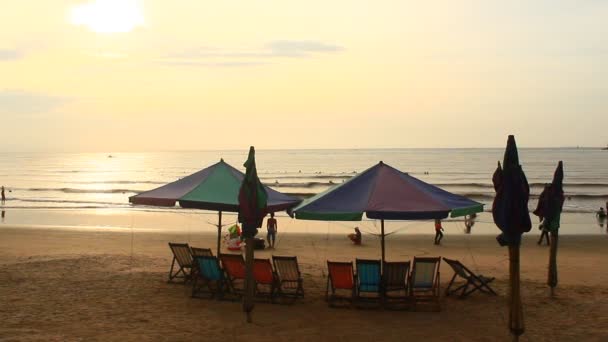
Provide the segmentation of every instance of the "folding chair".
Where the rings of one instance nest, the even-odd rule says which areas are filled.
[[[207,292],[210,294],[210,298],[217,296],[221,299],[227,289],[227,285],[223,270],[220,267],[217,257],[213,256],[194,256],[194,262],[199,270],[194,278],[192,293],[192,297],[199,297],[199,294]]]
[[[281,297],[286,297],[294,299],[290,302],[294,302],[299,297],[304,297],[303,280],[298,264],[297,257],[285,256],[272,256],[273,262],[278,280],[278,285],[277,294]]]
[[[390,308],[406,308],[409,306],[411,297],[409,296],[408,287],[409,273],[411,264],[410,260],[405,262],[385,262],[383,270],[383,286],[384,294],[383,294],[385,305]]]
[[[459,297],[464,298],[478,290],[488,294],[497,295],[496,292],[488,285],[496,278],[492,277],[485,277],[482,275],[476,275],[459,261],[445,258],[443,259],[455,272],[445,292],[446,296],[448,296],[460,290],[461,290]],[[454,283],[457,276],[464,279],[466,282],[458,287],[451,290],[451,288]]]
[[[380,304],[382,295],[381,260],[377,260],[355,259],[356,269],[357,293],[357,305],[362,301],[371,302]]]
[[[220,260],[224,270],[226,274],[227,283],[230,290],[234,295],[238,296],[242,296],[245,290],[244,286],[245,282],[245,262],[243,256],[240,254],[225,254],[221,253],[220,256]]]
[[[207,248],[204,248],[190,247],[191,253],[193,260],[198,256],[211,256],[213,255],[211,249]],[[195,262],[193,262],[191,274],[193,279],[197,277],[198,268],[198,264]]]
[[[352,262],[337,262],[327,261],[328,269],[328,278],[326,290],[326,300],[329,306],[333,306],[334,303],[340,300],[346,301],[352,305],[354,301],[356,293],[356,287],[354,279],[354,271]],[[341,295],[336,291],[347,292],[347,294]],[[330,287],[331,289],[331,295],[330,292]]]
[[[277,277],[273,269],[270,259],[254,259],[253,266],[253,272],[255,283],[255,290],[257,296],[268,296],[271,302],[274,302],[274,298],[278,287],[278,282]],[[259,287],[267,287],[269,291],[264,291]]]
[[[413,297],[415,308],[419,302],[426,302],[435,304],[438,311],[440,311],[440,292],[439,288],[440,282],[440,274],[439,269],[441,257],[414,257],[412,271],[410,275],[410,296]]]
[[[171,268],[169,273],[169,277],[168,282],[172,282],[174,278],[175,279],[183,279],[184,283],[191,279],[192,267],[193,261],[190,248],[188,244],[184,243],[168,243],[169,246],[173,254],[173,258]],[[174,270],[176,263],[179,268],[174,273]]]

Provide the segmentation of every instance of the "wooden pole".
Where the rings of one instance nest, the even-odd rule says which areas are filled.
[[[385,259],[385,236],[384,223],[384,219],[381,219],[381,248],[382,268],[384,267]]]
[[[557,261],[556,259],[557,255],[558,241],[558,231],[552,231],[550,241],[550,252],[548,274],[548,278],[547,283],[550,288],[551,297],[553,297],[555,293],[554,292],[556,286],[558,282],[557,265]]]
[[[520,335],[524,333],[525,329],[524,327],[523,312],[520,290],[520,249],[519,245],[513,246],[509,245],[509,256],[510,264],[509,273],[510,277],[509,308],[509,328],[513,336],[513,341],[518,341]]]
[[[246,240],[246,258],[245,260],[246,264],[246,268],[245,291],[243,299],[243,310],[246,314],[247,323],[252,323],[252,312],[254,307],[253,300],[255,289],[255,283],[253,275],[254,246],[255,242],[255,237],[248,237]]]
[[[217,256],[219,259],[219,257],[221,250],[221,239],[222,221],[222,211],[219,211],[219,215],[217,229],[218,229],[217,244]]]

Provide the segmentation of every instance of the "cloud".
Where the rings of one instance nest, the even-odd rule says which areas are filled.
[[[275,60],[281,58],[310,58],[322,54],[337,53],[345,50],[342,46],[316,41],[279,40],[270,42],[260,47],[234,49],[211,47],[201,47],[170,54],[161,59],[159,63],[170,65],[193,66],[219,66],[223,67],[242,66],[257,66],[266,64],[270,64],[270,60]]]
[[[17,90],[0,90],[0,114],[38,114],[48,112],[53,110],[65,103],[68,99],[60,97],[32,92]]]
[[[22,51],[13,49],[0,49],[0,61],[4,61],[15,60],[23,58],[24,55]]]

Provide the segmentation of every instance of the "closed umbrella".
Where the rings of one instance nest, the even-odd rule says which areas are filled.
[[[249,152],[248,158],[244,164],[246,168],[246,172],[239,190],[239,220],[242,224],[243,228],[243,235],[246,239],[246,268],[245,295],[243,299],[243,308],[247,316],[247,322],[252,323],[251,313],[253,309],[253,299],[255,288],[253,273],[254,247],[254,238],[257,233],[257,229],[261,227],[263,219],[266,215],[268,211],[267,201],[268,199],[268,194],[258,178],[255,160],[255,151],[253,146],[251,146]]]
[[[550,288],[552,297],[554,294],[554,290],[558,283],[557,266],[557,261],[558,235],[560,224],[560,219],[564,201],[563,180],[564,175],[563,170],[563,162],[559,161],[553,177],[552,183],[544,189],[540,196],[537,208],[533,213],[542,219],[544,228],[548,230],[551,234],[550,245],[550,252],[548,272],[547,284]]]
[[[529,186],[525,175],[519,162],[517,149],[514,136],[509,135],[502,166],[499,162],[493,177],[493,182],[496,194],[493,204],[492,211],[494,222],[503,233],[496,238],[501,246],[508,246],[509,250],[510,271],[509,322],[509,328],[516,341],[524,331],[523,312],[520,291],[520,249],[521,237],[523,233],[530,231],[531,227],[531,222],[528,210]]]

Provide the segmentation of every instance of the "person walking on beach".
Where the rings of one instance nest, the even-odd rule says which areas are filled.
[[[347,237],[356,245],[361,245],[362,240],[362,236],[361,232],[358,227],[355,227],[354,229],[355,233],[348,234]]]
[[[6,200],[5,193],[5,188],[3,185],[1,188],[1,203],[4,204]]]
[[[443,237],[443,235],[442,231],[444,230],[441,224],[441,220],[440,219],[436,219],[435,222],[435,230],[436,232],[434,245],[440,245],[440,242]]]
[[[475,223],[475,219],[477,215],[474,212],[473,214],[465,216],[464,225],[465,223],[465,232],[466,234],[470,234],[471,233],[471,229]]]
[[[274,213],[272,212],[270,217],[267,221],[267,241],[270,248],[274,248],[278,226],[277,221],[274,217]]]

